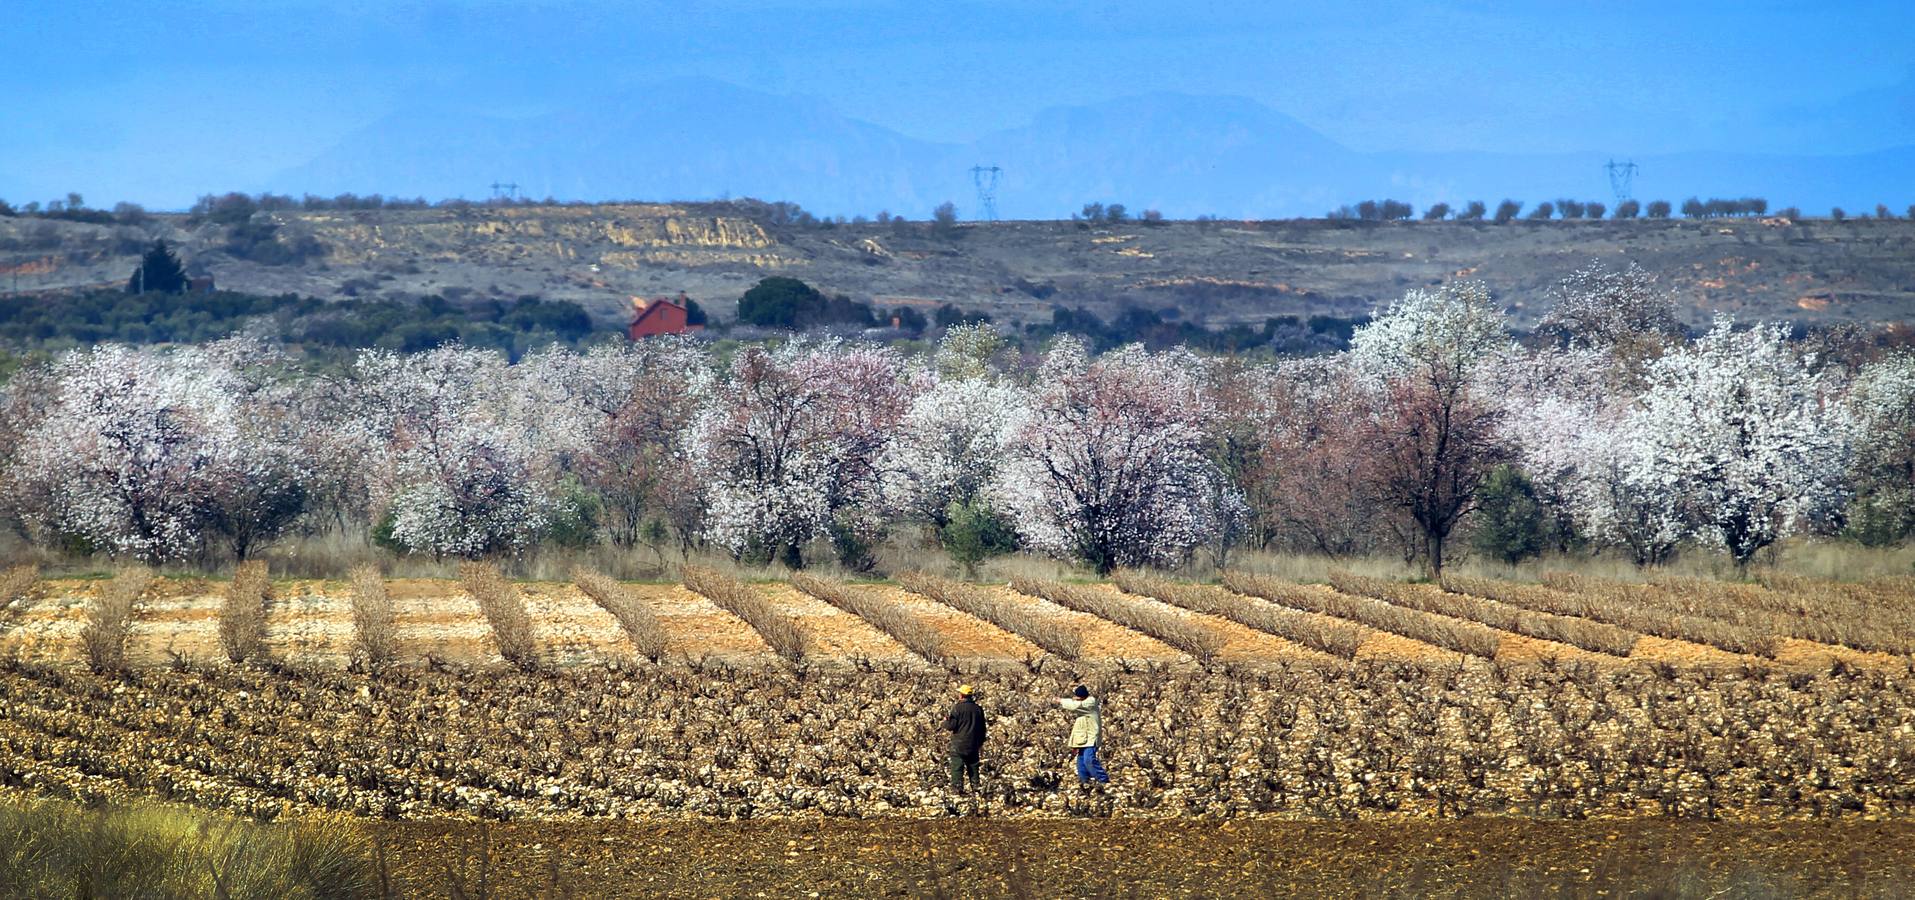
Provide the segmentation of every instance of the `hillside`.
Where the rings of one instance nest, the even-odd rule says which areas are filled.
[[[178,245],[192,269],[212,273],[222,289],[336,298],[440,295],[455,301],[528,295],[577,301],[608,324],[622,319],[630,296],[685,292],[722,318],[729,318],[743,289],[766,275],[793,275],[824,290],[886,305],[959,305],[1008,321],[1046,320],[1057,304],[1086,306],[1108,316],[1128,306],[1167,309],[1200,323],[1260,322],[1271,315],[1359,314],[1414,287],[1460,276],[1481,279],[1507,301],[1518,326],[1533,324],[1555,280],[1593,259],[1636,262],[1662,274],[1693,323],[1720,309],[1747,318],[1786,318],[1807,321],[1902,321],[1915,305],[1915,222],[1899,219],[1783,223],[1745,219],[1612,221],[1376,223],[1315,220],[1096,225],[1059,221],[966,223],[943,235],[926,223],[805,226],[775,224],[764,205],[751,203],[625,204],[261,213],[254,224],[274,223],[282,246],[311,239],[316,252],[300,261],[267,265],[258,249],[234,251],[229,229],[169,214],[137,227],[0,217],[0,291],[37,292],[124,281],[143,245],[156,235]]]

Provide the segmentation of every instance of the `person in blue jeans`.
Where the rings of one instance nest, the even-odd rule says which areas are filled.
[[[1101,713],[1099,700],[1082,684],[1075,686],[1072,697],[1058,699],[1061,709],[1075,714],[1068,742],[1076,757],[1076,772],[1081,785],[1108,783],[1109,778],[1098,759],[1097,752],[1101,739]]]

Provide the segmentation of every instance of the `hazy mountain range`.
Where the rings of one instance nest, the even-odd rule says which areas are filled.
[[[819,214],[870,215],[885,210],[922,219],[941,201],[954,201],[967,219],[980,213],[970,168],[978,164],[1002,167],[996,207],[1003,218],[1062,218],[1094,199],[1184,217],[1211,214],[1227,217],[1317,216],[1342,204],[1391,197],[1417,205],[1512,198],[1532,203],[1565,197],[1614,203],[1602,163],[1623,151],[1564,154],[1364,153],[1349,149],[1276,110],[1242,98],[1159,94],[1046,110],[1021,126],[990,133],[968,144],[930,142],[838,114],[822,101],[757,92],[710,79],[681,79],[533,118],[505,119],[432,108],[411,109],[380,120],[263,186],[278,192],[484,198],[494,181],[515,182],[526,196],[567,200],[758,198],[794,201]],[[1900,215],[1915,198],[1915,145],[1855,156],[1797,156],[1707,152],[1637,157],[1636,198],[1680,201],[1688,196],[1765,196],[1773,209],[1793,205],[1819,215],[1838,205],[1858,214],[1885,202]]]

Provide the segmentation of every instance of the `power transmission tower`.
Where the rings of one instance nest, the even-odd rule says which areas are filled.
[[[1616,201],[1619,203],[1632,199],[1633,178],[1638,168],[1634,161],[1617,162],[1611,159],[1605,167]]]
[[[985,221],[998,221],[998,216],[995,204],[995,195],[1003,169],[995,165],[989,166],[977,165],[970,170],[977,193],[979,208]]]
[[[517,199],[519,187],[516,183],[503,183],[496,181],[489,186],[493,190],[492,199],[496,200]]]

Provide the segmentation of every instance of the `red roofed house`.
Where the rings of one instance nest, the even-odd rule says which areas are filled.
[[[649,301],[641,298],[633,298],[635,316],[628,326],[628,338],[635,341],[652,335],[675,334],[704,330],[703,323],[692,324],[688,322],[689,310],[685,295],[681,293],[678,299],[656,298]]]

